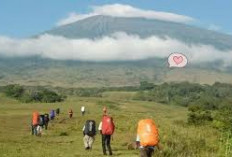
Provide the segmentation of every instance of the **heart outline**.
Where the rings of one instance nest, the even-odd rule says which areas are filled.
[[[177,65],[181,64],[183,61],[183,57],[181,56],[173,56],[173,60],[176,64]]]

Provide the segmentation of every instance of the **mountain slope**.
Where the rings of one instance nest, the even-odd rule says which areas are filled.
[[[91,62],[69,61],[59,61],[47,59],[35,58],[0,58],[0,85],[13,84],[18,84],[34,86],[41,85],[41,86],[66,87],[72,88],[73,87],[95,87],[130,86],[134,86],[139,85],[140,81],[147,81],[159,84],[158,83],[176,81],[174,82],[186,81],[204,84],[212,84],[217,81],[218,82],[232,83],[232,74],[205,68],[197,68],[187,67],[183,69],[173,69],[167,68],[167,64],[165,60],[155,59],[154,58],[146,60],[125,62]]]
[[[178,23],[164,21],[147,19],[143,18],[132,18],[114,17],[98,15],[66,25],[58,27],[44,33],[55,35],[58,35],[66,37],[75,39],[80,38],[97,38],[109,35],[116,32],[125,32],[128,34],[138,35],[143,38],[148,37],[152,35],[158,36],[164,38],[167,36],[184,42],[188,44],[195,44],[212,45],[218,49],[225,50],[232,49],[232,36],[216,32],[187,25]]]

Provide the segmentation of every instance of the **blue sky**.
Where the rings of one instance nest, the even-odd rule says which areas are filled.
[[[91,10],[91,6],[96,5],[112,4],[116,3],[132,5],[133,7],[140,8],[146,10],[152,10],[168,12],[189,16],[197,19],[196,25],[207,28],[215,29],[216,30],[227,33],[232,33],[232,22],[231,18],[232,12],[232,1],[228,0],[160,0],[0,0],[0,36],[21,37],[26,37],[31,36],[50,29],[55,26],[58,21],[67,17],[71,12],[82,13],[87,13]]]

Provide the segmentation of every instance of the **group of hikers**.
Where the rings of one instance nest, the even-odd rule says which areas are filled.
[[[103,109],[103,113],[102,120],[99,125],[98,130],[100,133],[102,137],[102,144],[103,154],[106,155],[107,155],[107,150],[109,151],[109,155],[113,155],[110,142],[111,142],[111,136],[113,135],[115,128],[114,122],[112,117],[107,114],[107,111],[105,106]],[[93,120],[87,120],[83,128],[83,132],[84,138],[83,137],[84,145],[86,150],[91,150],[92,148],[93,143],[95,139],[96,131],[96,122]]]
[[[38,111],[34,111],[32,115],[32,120],[31,125],[32,135],[41,136],[42,130],[44,127],[46,131],[48,128],[48,124],[50,120],[54,120],[56,116],[59,116],[60,112],[60,108],[55,109],[57,110],[52,109],[49,114],[47,113],[43,114],[39,114],[39,112]],[[73,114],[73,110],[71,108],[68,112],[69,118],[72,118]],[[83,117],[85,112],[85,108],[83,105],[81,108],[81,113]]]
[[[138,122],[137,133],[136,141],[133,144],[133,149],[139,149],[140,151],[140,157],[152,157],[153,154],[155,149],[156,148],[160,149],[159,140],[159,135],[158,130],[153,120],[151,119],[143,119]],[[107,151],[108,149],[109,155],[113,155],[111,144],[112,135],[113,135],[115,129],[115,125],[113,119],[107,112],[107,110],[105,106],[103,109],[103,113],[101,121],[98,127],[98,130],[101,135],[102,147],[103,155],[107,155]],[[38,111],[33,113],[32,124],[32,134],[35,135],[41,136],[41,130],[45,125],[45,129],[47,129],[49,120],[53,120],[55,117],[55,115],[59,115],[61,109],[57,108],[55,114],[55,110],[51,110],[50,115],[49,114],[39,115]],[[92,150],[92,148],[95,138],[97,132],[96,128],[96,124],[95,120],[87,120],[82,130],[83,132],[83,139],[85,150]],[[81,113],[83,117],[85,113],[85,108],[83,105],[81,108]],[[73,114],[73,112],[70,108],[69,112],[69,118],[72,118]],[[43,121],[43,123],[41,122],[39,121]]]
[[[55,110],[51,110],[49,115],[48,113],[43,114],[39,114],[39,112],[38,111],[34,111],[32,115],[32,120],[31,125],[32,135],[41,136],[42,130],[42,128],[45,128],[46,131],[48,128],[48,124],[50,120],[54,120],[55,116],[60,114],[60,109],[58,108]]]

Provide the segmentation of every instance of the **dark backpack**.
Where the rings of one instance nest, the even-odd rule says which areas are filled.
[[[85,126],[84,134],[90,136],[95,136],[96,134],[96,124],[94,120],[87,120]]]
[[[44,114],[44,122],[47,123],[49,122],[49,114]]]
[[[39,125],[42,126],[44,125],[44,115],[40,115],[39,118]]]

